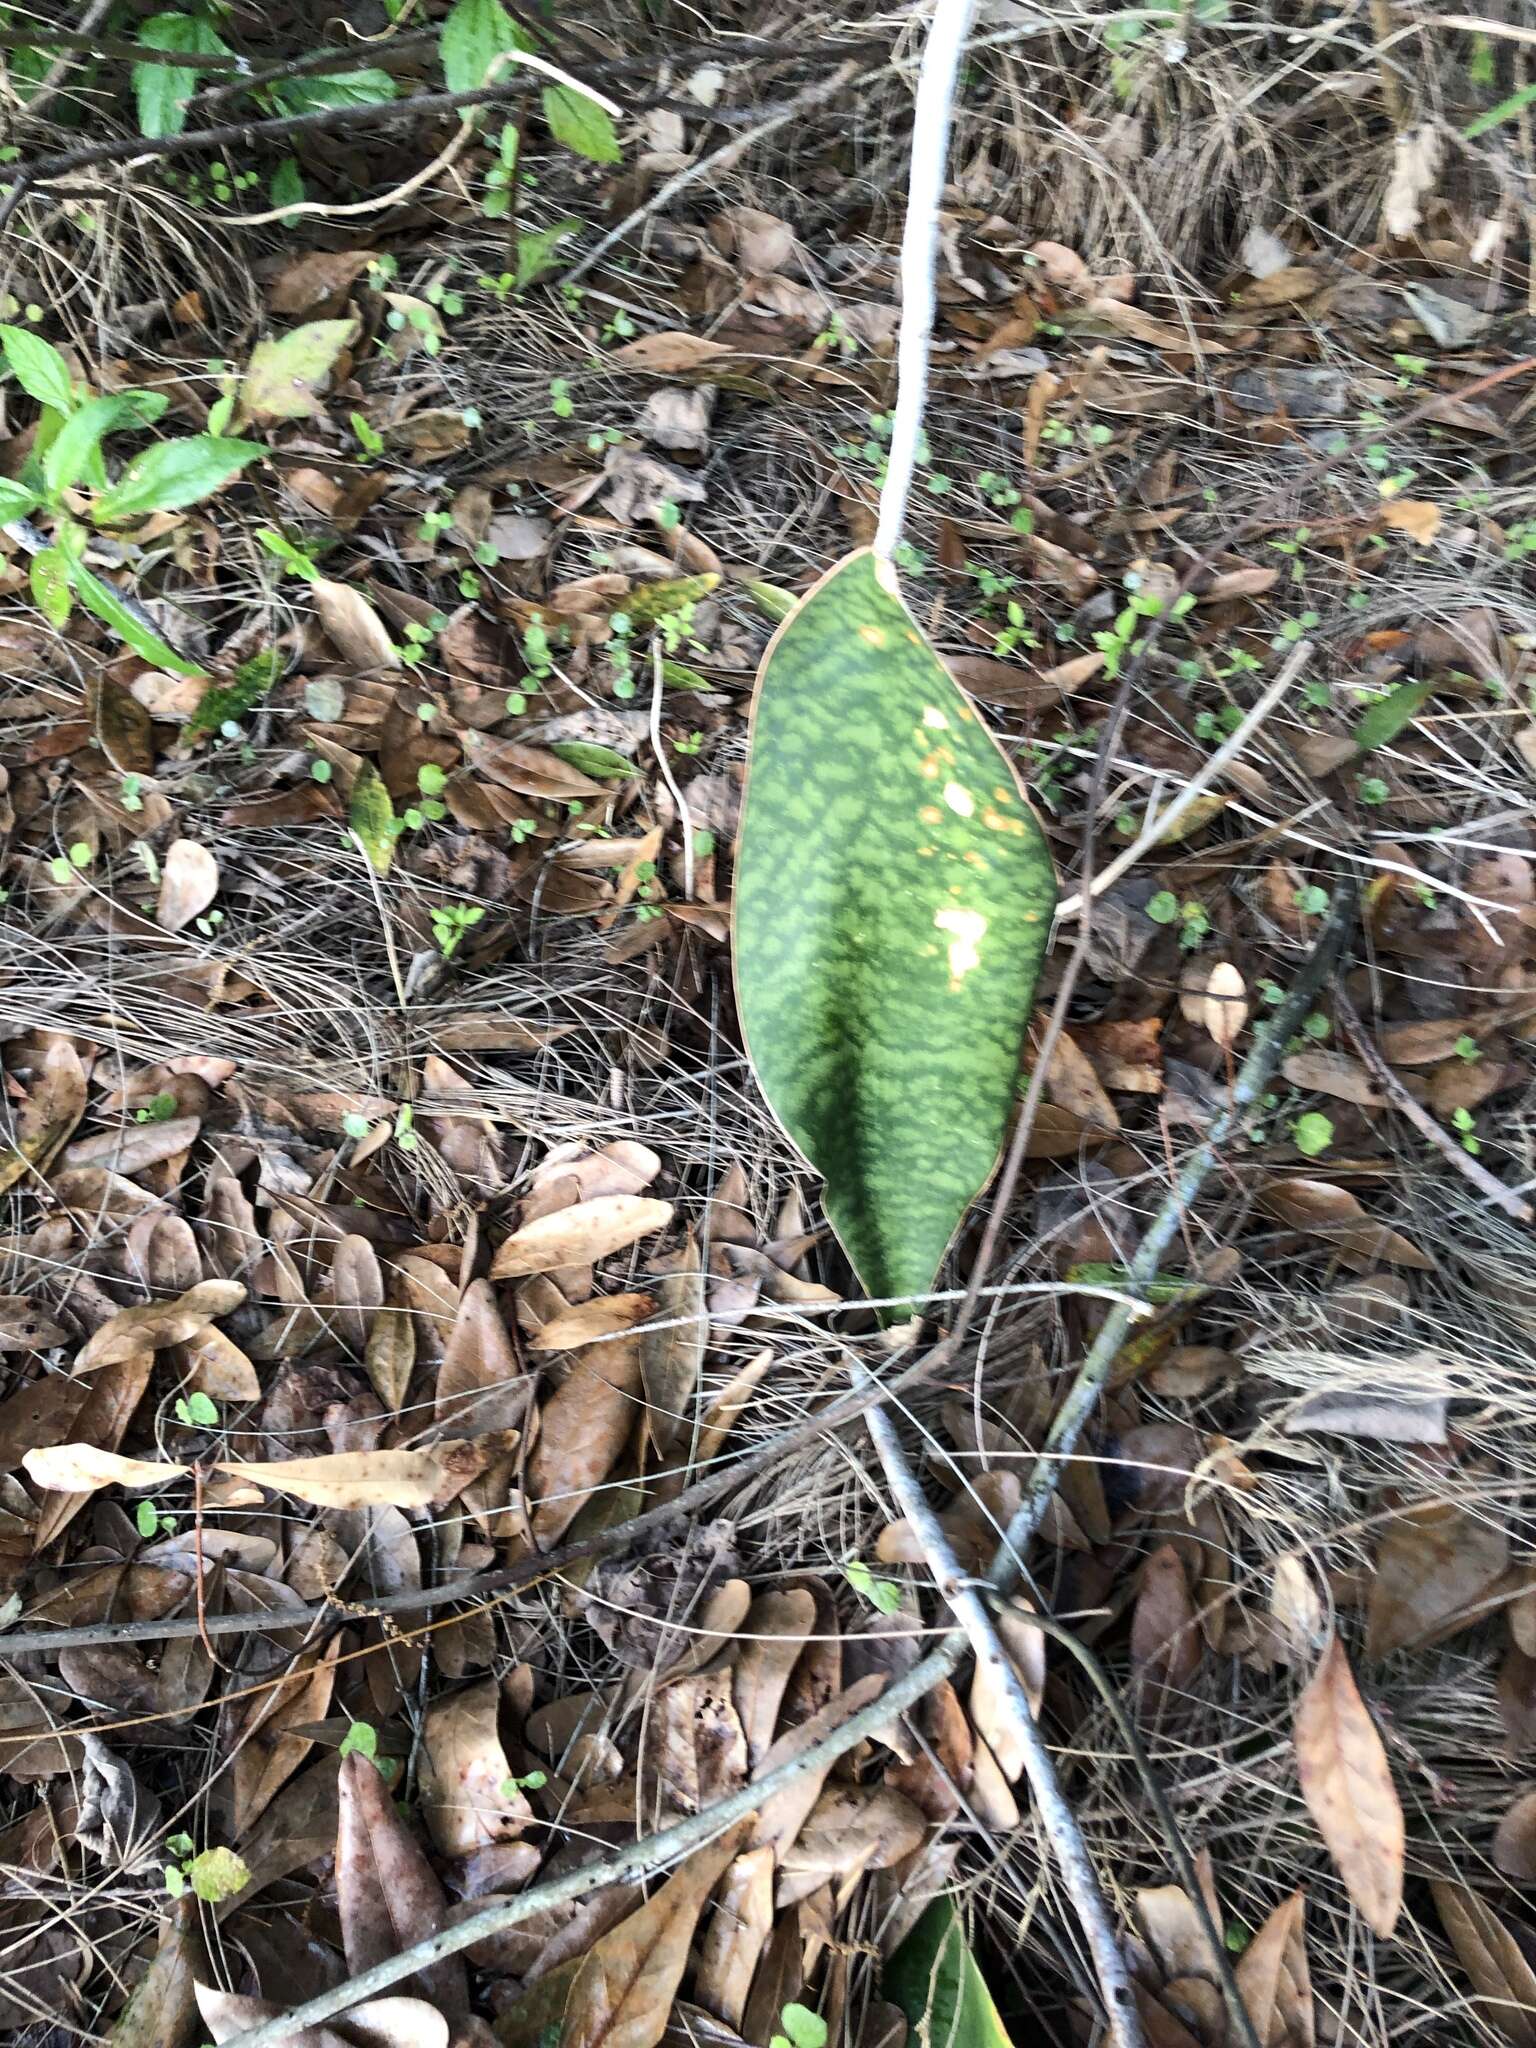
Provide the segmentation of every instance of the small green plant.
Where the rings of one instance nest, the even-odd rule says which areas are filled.
[[[1472,1112],[1464,1106],[1459,1106],[1453,1110],[1451,1117],[1452,1126],[1460,1135],[1462,1147],[1469,1155],[1476,1156],[1482,1150],[1480,1141],[1474,1134],[1475,1124]]]
[[[1323,1113],[1314,1111],[1306,1113],[1295,1119],[1290,1128],[1293,1141],[1298,1151],[1307,1157],[1315,1157],[1326,1151],[1333,1142],[1334,1127],[1330,1119]]]
[[[182,1896],[189,1888],[198,1899],[217,1905],[236,1895],[249,1884],[251,1873],[243,1859],[230,1849],[219,1847],[197,1852],[190,1836],[181,1833],[167,1837],[166,1850],[178,1860],[165,1866],[163,1872],[167,1893],[173,1898]]]
[[[149,1498],[143,1498],[138,1504],[135,1514],[135,1527],[140,1537],[146,1541],[152,1540],[159,1532],[173,1533],[177,1525],[176,1517],[163,1514]]]
[[[1293,900],[1295,907],[1305,916],[1322,916],[1327,913],[1331,899],[1328,891],[1319,885],[1309,884],[1296,889]]]
[[[431,907],[430,914],[434,939],[445,961],[453,956],[466,932],[484,918],[484,906],[463,903]]]
[[[1181,902],[1172,891],[1165,890],[1157,893],[1146,905],[1146,914],[1156,923],[1167,925],[1177,923],[1179,927],[1179,943],[1181,950],[1191,952],[1198,949],[1211,930],[1209,914],[1196,899],[1187,899]]]
[[[853,1590],[873,1605],[880,1613],[890,1615],[900,1611],[903,1604],[903,1590],[897,1582],[876,1576],[867,1564],[855,1557],[844,1561],[842,1568],[845,1577]]]
[[[520,1775],[510,1775],[500,1783],[500,1797],[510,1801],[523,1791],[543,1789],[548,1783],[547,1773],[539,1768]]]
[[[213,1400],[200,1389],[187,1396],[177,1396],[173,1406],[173,1413],[177,1421],[187,1428],[213,1428],[219,1425],[219,1412]]]
[[[146,1104],[135,1111],[135,1122],[141,1124],[154,1124],[168,1121],[175,1117],[178,1105],[176,1096],[168,1091],[157,1094]]]
[[[1452,1048],[1453,1053],[1456,1057],[1469,1064],[1479,1061],[1483,1056],[1482,1051],[1476,1040],[1469,1034],[1463,1033],[1455,1041]]]
[[[780,2016],[782,2031],[771,2034],[769,2048],[825,2048],[829,2038],[827,2023],[821,2016],[802,2004],[788,2001],[782,2008]]]
[[[171,648],[136,604],[85,565],[89,531],[67,501],[80,490],[90,493],[89,524],[103,530],[135,525],[152,513],[177,510],[202,502],[265,450],[260,444],[208,434],[159,441],[130,460],[114,481],[108,471],[104,445],[112,434],[153,426],[163,415],[169,402],[165,393],[134,389],[89,398],[77,386],[63,355],[41,336],[18,326],[0,326],[0,354],[16,384],[41,407],[33,443],[18,480],[0,480],[0,521],[15,522],[40,512],[52,525],[51,542],[31,558],[31,596],[56,631],[67,623],[77,600],[145,660],[180,675],[199,676],[204,670]]]

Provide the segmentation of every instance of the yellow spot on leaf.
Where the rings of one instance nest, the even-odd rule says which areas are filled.
[[[933,826],[943,824],[943,814],[939,807],[932,805],[924,805],[919,812],[919,821],[926,825]]]
[[[944,802],[958,816],[968,818],[974,815],[975,803],[970,791],[957,782],[952,781],[946,784],[943,793]]]
[[[1025,828],[1021,819],[1005,817],[989,807],[983,814],[983,823],[988,829],[1016,836],[1023,835]]]
[[[967,974],[980,964],[979,942],[987,930],[987,919],[977,911],[957,909],[942,909],[934,913],[934,926],[949,935],[948,958],[951,991],[958,990]]]
[[[878,648],[883,648],[887,645],[888,636],[884,629],[870,624],[864,624],[857,629],[859,638],[869,645]]]
[[[941,771],[941,765],[936,755],[930,754],[923,759],[919,765],[920,773],[927,779],[936,779]]]
[[[932,705],[924,708],[923,717],[923,723],[925,727],[937,730],[948,730],[948,721],[943,711]]]
[[[1004,804],[1011,803],[1014,799],[1014,793],[1002,787],[997,787],[992,793],[995,801]]]
[[[985,870],[988,864],[982,856],[973,849],[968,849],[963,853],[962,858],[965,863],[981,870]]]

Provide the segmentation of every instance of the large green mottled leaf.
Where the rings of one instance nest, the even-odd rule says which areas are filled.
[[[754,704],[752,758],[737,858],[735,946],[739,1013],[767,1102],[825,1183],[825,1210],[867,1290],[878,1298],[926,1294],[962,1215],[993,1172],[1017,1082],[1020,1049],[1057,896],[1053,860],[1011,766],[902,603],[889,571],[863,550],[825,576],[780,626],[764,660]]]
[[[908,2048],[1010,2048],[1009,2038],[973,1956],[954,1905],[948,1898],[934,1900],[886,1965],[881,1986],[887,1998],[902,2008],[909,2022]]]

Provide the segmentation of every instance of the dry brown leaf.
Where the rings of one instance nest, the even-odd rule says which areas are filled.
[[[292,2048],[448,2048],[450,2033],[448,2020],[423,1999],[388,1995],[349,2007],[342,2026],[306,2028],[287,2037]],[[199,1983],[195,1986],[198,2011],[214,2044],[223,2044],[283,2015],[287,2007],[267,2000],[225,1991]]]
[[[1536,1974],[1516,1938],[1477,1894],[1459,1883],[1439,1879],[1430,1886],[1441,1922],[1475,1991],[1479,2016],[1511,2048],[1536,2048]]]
[[[147,1388],[154,1363],[153,1354],[146,1350],[102,1369],[90,1382],[86,1398],[71,1421],[80,1443],[112,1451],[121,1441]],[[52,1543],[89,1497],[88,1490],[50,1492],[41,1504],[33,1535],[33,1549],[40,1553]]]
[[[309,583],[312,598],[328,638],[347,662],[358,668],[399,670],[402,662],[385,625],[362,592],[351,585],[319,577]]]
[[[1277,1559],[1273,1568],[1269,1598],[1269,1611],[1294,1663],[1308,1661],[1325,1640],[1325,1620],[1323,1606],[1311,1574],[1302,1558],[1293,1553],[1285,1553]]]
[[[579,1968],[569,1994],[561,2030],[561,2048],[658,2048],[687,1962],[696,1924],[710,1892],[741,1846],[743,1827],[739,1826],[687,1859],[646,1904],[600,1939]]]
[[[533,1382],[520,1363],[500,1311],[494,1289],[488,1280],[475,1280],[463,1293],[437,1376],[434,1416],[438,1426],[463,1433],[512,1430],[521,1425],[532,1396]]]
[[[304,1653],[291,1673],[269,1689],[265,1687],[237,1705],[228,1736],[233,1758],[230,1768],[232,1836],[239,1841],[312,1749],[312,1737],[296,1732],[322,1721],[329,1709],[341,1639],[337,1634],[322,1651]]]
[[[1184,1565],[1175,1545],[1163,1544],[1148,1557],[1143,1567],[1131,1628],[1130,1648],[1132,1667],[1138,1680],[1136,1712],[1149,1725],[1188,1707],[1191,1687],[1203,1660],[1203,1641]]]
[[[886,1870],[919,1849],[928,1831],[925,1814],[899,1791],[880,1785],[852,1785],[834,1782],[827,1784],[796,1838],[782,1853],[775,1901],[780,1908],[798,1902],[829,1881],[840,1886],[845,1897],[856,1880],[867,1871]]]
[[[209,908],[218,893],[220,879],[217,861],[209,849],[196,841],[177,838],[167,849],[162,863],[161,880],[155,920],[166,931],[178,932]]]
[[[488,1678],[465,1690],[434,1702],[426,1717],[423,1734],[422,1812],[424,1820],[441,1855],[464,1856],[490,1844],[516,1840],[534,1817],[523,1791],[511,1784],[512,1772],[498,1733],[500,1690],[495,1680]]]
[[[241,1404],[259,1399],[262,1389],[255,1368],[247,1354],[221,1331],[209,1325],[184,1346],[185,1385],[189,1391],[202,1392],[216,1402]]]
[[[704,1283],[698,1246],[690,1230],[684,1248],[656,1283],[657,1317],[666,1326],[644,1331],[640,1336],[642,1385],[647,1408],[647,1428],[657,1452],[665,1458],[686,1431],[704,1359],[708,1327]]]
[[[247,1289],[238,1282],[217,1279],[201,1281],[173,1300],[146,1303],[119,1311],[97,1330],[74,1361],[77,1374],[122,1361],[142,1351],[152,1351],[196,1338],[215,1318],[229,1313],[245,1301]]]
[[[1315,2019],[1305,1944],[1305,1898],[1299,1890],[1274,1908],[1242,1954],[1236,1969],[1237,1985],[1251,2017],[1260,2048],[1315,2048]]]
[[[1529,1790],[1515,1800],[1501,1818],[1495,1831],[1492,1847],[1493,1860],[1499,1869],[1522,1885],[1536,1885],[1536,1790]]]
[[[667,330],[638,338],[610,351],[604,360],[611,367],[668,376],[717,366],[734,352],[725,344],[681,331]]]
[[[665,1227],[674,1212],[670,1203],[622,1193],[579,1202],[525,1224],[502,1244],[491,1263],[490,1278],[500,1279],[594,1263]]]
[[[692,1993],[699,2003],[739,2033],[756,1968],[773,1924],[774,1850],[767,1845],[737,1855],[723,1876],[701,1940]]]
[[[557,1313],[528,1338],[527,1348],[531,1351],[573,1350],[599,1339],[616,1335],[632,1328],[652,1315],[656,1306],[654,1296],[645,1293],[630,1292],[606,1296],[600,1296]]]
[[[1045,1086],[1048,1099],[1057,1107],[1100,1129],[1113,1132],[1121,1129],[1118,1113],[1098,1079],[1091,1062],[1069,1033],[1063,1032],[1058,1038],[1047,1073]]]
[[[658,1785],[678,1810],[691,1814],[736,1790],[747,1781],[748,1756],[741,1725],[730,1697],[729,1673],[694,1672],[665,1682],[649,1708],[642,1750],[642,1784],[647,1800]],[[737,1616],[738,1626],[751,1595],[743,1585],[744,1600]]]
[[[1268,1212],[1294,1228],[1324,1238],[1336,1245],[1350,1264],[1360,1266],[1378,1262],[1426,1271],[1434,1271],[1435,1261],[1399,1232],[1370,1218],[1357,1197],[1344,1188],[1323,1181],[1299,1177],[1281,1177],[1268,1182],[1259,1191],[1258,1200]]]
[[[163,1485],[170,1479],[189,1476],[191,1467],[167,1461],[148,1461],[122,1456],[82,1441],[27,1450],[20,1463],[35,1485],[54,1491],[83,1494],[114,1484],[135,1491]]]
[[[878,1697],[886,1683],[886,1673],[874,1672],[859,1679],[809,1717],[778,1738],[754,1767],[753,1778],[761,1777],[786,1762],[799,1757]],[[756,1815],[751,1846],[773,1845],[780,1857],[796,1837],[819,1796],[831,1764],[813,1769],[768,1798]]]
[[[415,1363],[416,1346],[414,1321],[406,1309],[388,1304],[374,1314],[364,1355],[365,1368],[370,1381],[388,1412],[398,1412],[406,1398]]]
[[[355,1752],[341,1759],[335,1867],[336,1897],[348,1972],[355,1975],[393,1957],[419,1939],[439,1931],[447,1919],[446,1897],[429,1861],[402,1818],[381,1772],[371,1759]],[[418,1995],[457,2020],[468,2012],[467,1984],[462,1960],[455,1955],[431,1964],[402,1983],[402,1995]]]
[[[1384,1939],[1392,1934],[1401,1908],[1405,1857],[1405,1832],[1402,1812],[1382,1741],[1356,1684],[1344,1647],[1335,1635],[1296,1705],[1294,1736],[1300,1784],[1309,1809],[1342,1880],[1367,1923]]]
[[[1485,1617],[1481,1600],[1504,1575],[1510,1562],[1507,1531],[1489,1518],[1447,1503],[1434,1503],[1395,1515],[1386,1525],[1379,1544],[1369,1603],[1366,1654],[1377,1659],[1409,1645],[1433,1641]]]
[[[748,1610],[741,1642],[734,1653],[733,1696],[747,1742],[750,1764],[756,1772],[773,1741],[784,1695],[792,1671],[816,1622],[817,1609],[814,1596],[802,1587],[760,1594]]]
[[[32,1172],[45,1170],[83,1116],[87,1099],[86,1075],[72,1042],[57,1036],[49,1043],[41,1074],[17,1114],[14,1133],[0,1134],[0,1195]]]
[[[1228,1051],[1235,1043],[1249,1016],[1246,988],[1241,972],[1229,962],[1191,959],[1181,973],[1180,1009],[1184,1019],[1197,1029],[1203,1030],[1217,1045]]]
[[[422,1450],[382,1449],[268,1463],[218,1463],[214,1468],[240,1480],[290,1494],[315,1506],[338,1509],[390,1507],[418,1508],[450,1501],[483,1467],[483,1454],[465,1440],[446,1440]]]
[[[631,1431],[640,1387],[639,1341],[631,1335],[575,1353],[567,1377],[540,1412],[538,1436],[528,1462],[526,1486],[530,1502],[534,1502],[533,1529],[542,1544],[559,1540],[591,1491],[607,1476]]]

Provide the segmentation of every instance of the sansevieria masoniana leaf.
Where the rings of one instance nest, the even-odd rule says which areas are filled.
[[[889,567],[867,550],[850,555],[809,591],[779,627],[762,662],[754,705],[751,761],[736,863],[735,970],[742,1028],[766,1100],[809,1163],[825,1177],[825,1210],[866,1289],[878,1298],[926,1294],[962,1215],[994,1171],[1017,1081],[1020,1050],[1057,896],[1052,856],[1009,762],[906,610]]]

